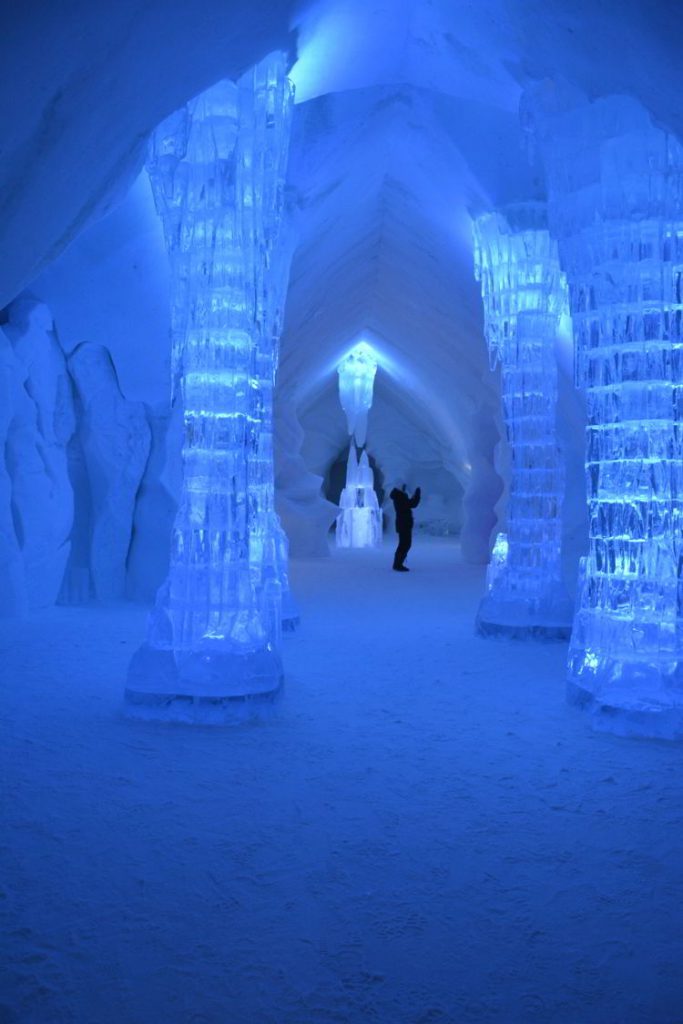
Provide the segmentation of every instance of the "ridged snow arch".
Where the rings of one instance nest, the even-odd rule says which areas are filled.
[[[521,203],[474,217],[475,271],[481,287],[491,363],[500,363],[503,417],[512,458],[507,530],[497,535],[478,618],[479,632],[535,638],[570,636],[569,695],[616,731],[683,737],[683,542],[681,514],[683,472],[683,148],[674,136],[655,126],[639,103],[624,97],[548,103],[541,87],[526,94],[522,116],[544,166],[548,203]],[[248,717],[275,700],[282,687],[281,635],[298,617],[289,591],[286,538],[274,508],[273,394],[291,250],[285,222],[285,181],[293,102],[284,54],[272,54],[237,82],[220,81],[164,122],[152,137],[148,168],[171,262],[173,374],[184,408],[183,487],[173,532],[170,570],[151,614],[147,637],[131,661],[125,699],[132,715],[218,720]],[[556,434],[557,368],[554,350],[561,320],[572,316],[577,383],[587,402],[586,459],[589,547],[581,563],[577,607],[571,607],[560,570],[564,470]],[[363,407],[349,417],[350,433],[363,445]]]

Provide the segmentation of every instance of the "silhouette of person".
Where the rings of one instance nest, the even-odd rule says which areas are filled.
[[[396,517],[395,523],[399,541],[395,552],[393,566],[394,571],[405,572],[410,570],[403,564],[412,544],[413,516],[412,510],[418,506],[421,498],[421,488],[417,487],[412,497],[408,495],[405,483],[401,490],[394,488],[390,493],[390,497],[394,505]]]

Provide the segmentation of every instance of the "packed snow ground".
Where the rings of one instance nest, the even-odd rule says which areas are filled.
[[[678,1024],[682,1019],[683,782],[680,747],[593,734],[584,715],[564,705],[564,646],[478,639],[471,629],[483,573],[460,563],[457,545],[417,539],[408,576],[390,572],[389,552],[341,552],[326,562],[295,562],[291,570],[302,613],[301,631],[286,640],[287,692],[276,719],[234,728],[168,726],[126,721],[119,705],[127,662],[144,632],[145,610],[132,605],[82,611],[64,608],[0,627],[3,723],[2,906],[4,959],[0,1009],[1,1024],[455,1024],[466,1022],[576,1024]]]

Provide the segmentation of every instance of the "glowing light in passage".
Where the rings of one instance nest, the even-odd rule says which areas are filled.
[[[372,404],[374,383],[378,363],[374,350],[365,342],[361,342],[352,349],[337,367],[339,379],[339,392],[341,405],[347,417],[349,435],[354,436],[359,446],[365,445],[368,414]]]

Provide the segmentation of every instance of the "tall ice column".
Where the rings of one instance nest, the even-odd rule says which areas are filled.
[[[280,316],[286,278],[279,242],[292,98],[283,55],[273,54],[236,83],[222,80],[161,125],[153,137],[149,167],[157,208],[162,218],[172,271],[172,322],[174,381],[180,386],[184,412],[183,487],[173,532],[170,571],[151,616],[147,640],[132,659],[125,696],[132,712],[180,717],[242,717],[259,700],[274,698],[282,684],[280,641],[283,572],[281,542],[273,503],[272,400]]]
[[[555,343],[561,315],[568,311],[566,282],[559,266],[557,247],[548,233],[544,203],[524,203],[477,218],[474,224],[475,250],[475,273],[481,284],[485,318],[485,331],[493,367],[500,361],[504,418],[511,451],[511,473],[507,533],[498,534],[487,576],[487,592],[478,610],[477,625],[481,633],[515,636],[569,637],[572,607],[562,581],[561,564],[562,501],[564,490],[564,469],[556,434],[557,374]]]
[[[569,96],[563,107],[558,91],[538,89],[527,107],[547,173],[551,221],[568,279],[577,355],[577,382],[586,392],[588,414],[586,471],[590,524],[589,550],[583,564],[580,599],[574,624],[569,659],[569,697],[591,708],[596,726],[613,732],[673,738],[683,736],[682,526],[683,468],[683,148],[677,139],[654,125],[641,105],[625,97],[610,97],[591,104]]]

